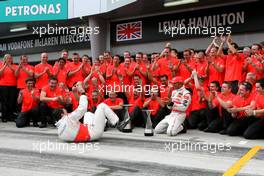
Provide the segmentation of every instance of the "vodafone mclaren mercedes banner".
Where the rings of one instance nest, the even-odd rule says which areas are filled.
[[[192,11],[181,13],[148,17],[137,19],[114,22],[111,23],[111,42],[113,45],[159,41],[166,40],[174,40],[192,37],[206,37],[210,36],[213,37],[217,35],[233,33],[242,33],[262,31],[264,30],[264,14],[258,7],[264,6],[264,2],[254,2],[256,3],[251,3],[222,7]]]
[[[58,51],[64,49],[83,49],[90,48],[90,38],[88,34],[83,35],[77,34],[68,34],[66,35],[46,35],[42,37],[39,37],[35,35],[6,39],[0,40],[0,56],[2,56],[6,53],[9,53],[13,55],[19,55],[31,53],[31,54],[45,52],[51,52]]]

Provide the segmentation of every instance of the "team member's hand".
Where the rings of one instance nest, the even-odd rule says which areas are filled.
[[[251,57],[248,57],[246,60],[246,61],[248,64],[252,64],[252,60]]]
[[[248,116],[252,116],[253,114],[253,109],[248,109],[246,110],[245,111],[246,115]]]

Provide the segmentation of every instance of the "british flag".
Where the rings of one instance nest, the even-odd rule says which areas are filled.
[[[116,41],[123,41],[134,40],[141,39],[142,37],[142,21],[137,21],[135,22],[131,22],[127,23],[117,24],[116,29]]]

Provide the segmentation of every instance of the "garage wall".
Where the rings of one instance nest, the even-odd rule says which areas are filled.
[[[165,41],[163,42],[147,43],[132,45],[124,45],[111,47],[111,51],[115,54],[121,54],[125,51],[127,50],[132,52],[133,55],[137,52],[151,53],[154,52],[161,52],[167,42]],[[192,48],[200,50],[201,49],[206,49],[212,39],[210,38],[196,38],[198,39],[178,40],[169,41],[172,45],[174,49],[175,47],[178,51],[182,51],[187,48]],[[262,33],[241,34],[232,36],[233,40],[240,46],[248,46],[252,44],[253,43],[259,43],[264,41],[264,32],[260,32]]]

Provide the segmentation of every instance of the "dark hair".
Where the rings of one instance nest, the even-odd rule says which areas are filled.
[[[170,50],[173,51],[176,53],[178,53],[178,50],[173,48],[173,49]]]
[[[76,53],[71,54],[74,55],[79,55],[79,54],[75,52]]]
[[[184,52],[188,52],[191,56],[191,50],[189,49],[185,49]]]
[[[52,80],[59,82],[58,81],[57,77],[53,76],[52,75],[49,79],[49,81],[53,81]]]
[[[233,46],[236,50],[239,49],[238,44],[234,42],[232,42],[231,45],[233,45]]]
[[[258,50],[261,50],[262,48],[263,47],[259,44],[257,43],[253,43],[255,44],[252,44],[253,47],[253,45],[258,46]]]
[[[217,91],[221,91],[219,90],[221,89],[219,81],[212,81],[211,84],[213,84],[217,87]]]
[[[232,88],[232,86],[231,82],[227,81],[224,81],[223,84],[225,84],[229,87],[227,88]]]
[[[240,84],[246,87],[246,90],[250,91],[251,93],[252,87],[251,83],[247,82],[243,82]]]
[[[165,74],[161,75],[160,74],[160,78],[165,77],[168,81],[168,76]]]
[[[262,88],[264,88],[264,78],[263,78],[259,80],[255,83],[259,83]]]
[[[85,53],[82,57],[82,58],[85,57],[89,58],[90,57],[86,54]]]
[[[66,63],[66,59],[65,59],[61,57],[58,59],[58,63],[61,59],[62,60]]]
[[[143,53],[142,52],[138,52],[137,54],[143,56]]]
[[[26,77],[25,83],[29,82],[30,81],[34,82],[35,84],[36,80],[32,77],[28,77],[27,79]]]
[[[120,55],[116,54],[116,55],[113,56],[116,57],[120,58]]]

